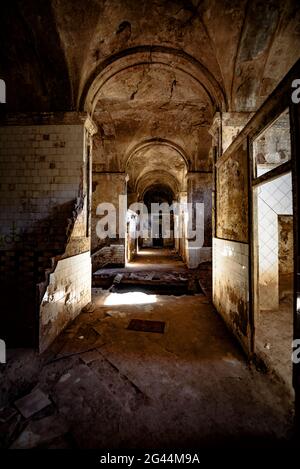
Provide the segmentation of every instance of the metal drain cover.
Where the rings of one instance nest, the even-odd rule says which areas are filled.
[[[144,332],[148,332],[159,333],[163,334],[164,332],[165,326],[165,322],[159,321],[144,320],[138,319],[132,319],[129,324],[127,328],[129,330]]]

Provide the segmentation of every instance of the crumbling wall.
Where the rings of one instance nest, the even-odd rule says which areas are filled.
[[[91,255],[92,262],[92,268],[93,272],[103,267],[108,266],[123,266],[125,257],[125,244],[108,244],[110,245],[104,246]]]
[[[91,301],[91,263],[90,252],[88,251],[77,255],[59,260],[53,273],[50,274],[49,284],[43,298],[40,309],[40,325],[39,348],[40,352],[44,351],[60,333],[70,321],[74,319],[80,312],[85,305]]]
[[[294,259],[294,247],[293,224],[293,215],[278,215],[279,235],[279,300],[292,299],[293,289]]]
[[[216,204],[216,236],[213,241],[213,303],[246,351],[250,350],[249,315],[249,275],[248,264],[249,260],[248,231],[248,180],[247,147],[246,142],[239,146],[235,151],[220,158],[217,165]]]
[[[247,146],[245,141],[236,151],[225,159],[217,169],[217,198],[216,205],[217,227],[216,233],[219,238],[242,242],[248,242],[248,179],[247,156]]]
[[[228,325],[246,350],[249,350],[249,300],[248,296],[249,286],[248,274],[249,248],[247,244],[214,238],[213,243],[213,303]]]
[[[65,249],[64,253],[54,260],[54,267],[48,274],[45,281],[38,285],[40,294],[39,325],[39,351],[43,352],[59,334],[69,322],[73,320],[80,312],[85,305],[91,301],[91,271],[90,238],[87,234],[87,201],[85,196],[77,206],[73,212],[73,219],[69,219],[68,230],[70,233]]]
[[[242,130],[253,115],[253,113],[247,112],[223,112],[221,116],[222,122],[221,130],[222,138],[222,148],[223,154],[230,145],[236,138],[240,132]]]
[[[24,125],[7,125],[0,128],[0,162],[1,166],[0,207],[1,225],[0,229],[1,289],[4,310],[7,311],[2,323],[2,335],[10,346],[37,346],[40,335],[38,319],[41,295],[46,285],[49,273],[54,270],[62,255],[75,257],[85,251],[89,251],[89,240],[86,230],[78,236],[73,237],[73,245],[66,250],[77,216],[81,213],[85,227],[87,222],[86,213],[86,194],[83,183],[85,171],[84,150],[84,125],[72,114],[70,124],[62,122],[36,125],[30,121],[24,121]],[[90,286],[90,281],[86,280],[86,287]],[[86,257],[82,267],[86,267]]]

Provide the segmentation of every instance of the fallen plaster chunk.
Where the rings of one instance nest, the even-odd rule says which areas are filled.
[[[114,279],[113,282],[113,284],[119,284],[121,281],[123,277],[123,274],[117,274]]]
[[[50,441],[56,438],[66,434],[68,431],[68,427],[65,421],[61,417],[54,415],[39,420],[31,421],[17,439],[10,447],[12,449],[29,449]]]
[[[126,313],[125,312],[109,310],[104,314],[107,316],[118,318],[124,318],[126,317]]]
[[[18,400],[14,404],[15,406],[25,418],[28,418],[40,411],[46,407],[52,404],[48,397],[40,389],[36,389],[29,394]]]
[[[61,383],[66,381],[71,377],[71,373],[67,373],[63,375],[62,375],[60,379],[59,378],[59,382],[61,382]]]
[[[146,275],[145,278],[147,280],[152,280],[154,275],[153,273],[150,273]]]

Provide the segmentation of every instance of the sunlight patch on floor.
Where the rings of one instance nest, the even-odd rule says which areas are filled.
[[[126,293],[110,293],[103,304],[112,306],[113,305],[133,305],[142,304],[157,303],[157,295],[148,295],[142,292],[128,292]]]

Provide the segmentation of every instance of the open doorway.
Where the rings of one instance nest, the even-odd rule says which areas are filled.
[[[172,205],[174,200],[174,193],[169,187],[162,185],[148,187],[143,195],[142,202],[144,207],[142,217],[139,209],[138,214],[129,209],[127,213],[127,259],[126,266],[134,268],[147,266],[154,269],[171,268],[175,266],[178,262],[182,263],[180,256],[175,248],[174,223],[174,214],[172,209]]]
[[[165,208],[166,213],[169,213],[169,208],[172,204],[174,199],[174,194],[167,186],[161,185],[156,185],[149,188],[145,193],[143,199],[148,212],[150,233],[149,231],[150,238],[140,238],[140,247],[149,247],[161,249],[164,248],[174,248],[174,228],[173,211],[170,212],[170,217],[165,218],[169,223],[165,228],[163,221],[163,212]]]
[[[289,114],[286,110],[282,115],[263,131],[253,142],[254,171],[255,175],[253,192],[254,206],[253,230],[254,238],[254,273],[255,337],[255,351],[277,374],[286,384],[293,394],[292,379],[292,363],[291,358],[293,334],[293,299],[294,287],[293,283],[294,271],[294,237],[293,198],[292,175],[289,166],[291,154]]]

